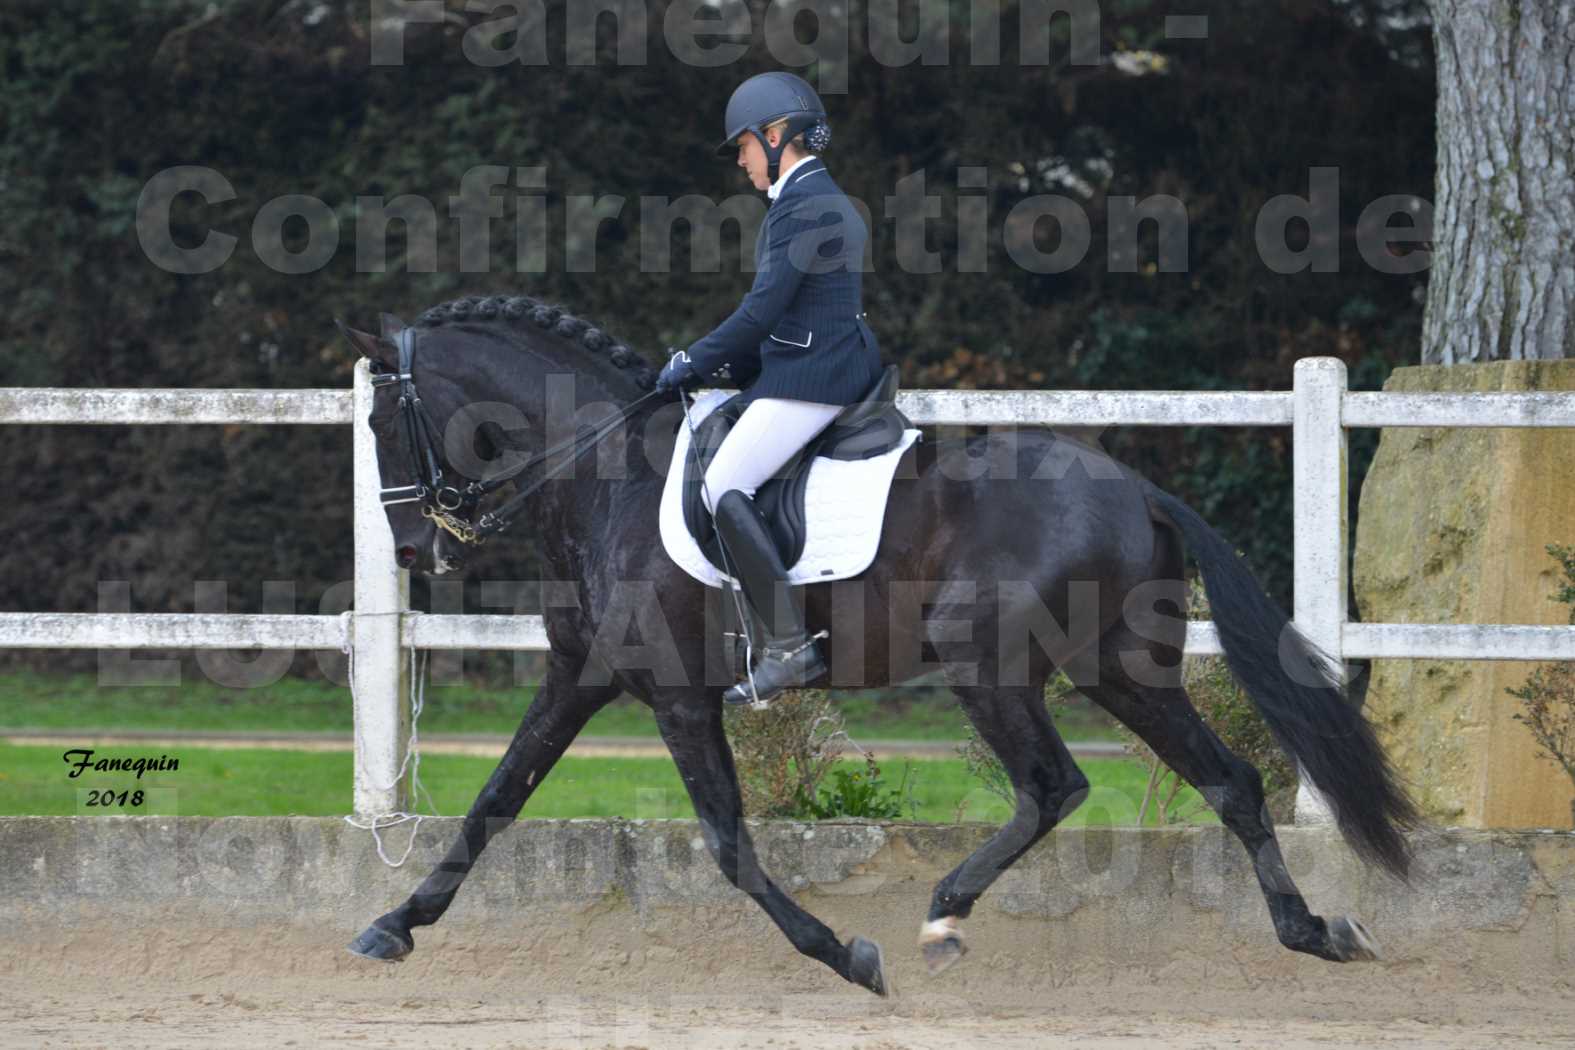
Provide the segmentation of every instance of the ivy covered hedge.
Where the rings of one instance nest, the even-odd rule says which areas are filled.
[[[448,22],[406,26],[403,65],[371,65],[372,5],[308,0],[76,0],[15,0],[0,9],[0,215],[0,385],[308,387],[347,385],[352,357],[333,332],[336,315],[370,328],[383,310],[408,316],[460,293],[516,290],[561,301],[656,359],[661,347],[704,335],[748,288],[751,245],[725,229],[719,267],[691,265],[689,227],[673,226],[670,268],[641,267],[643,199],[752,194],[736,166],[711,157],[728,93],[743,76],[778,66],[760,40],[765,4],[750,0],[754,42],[740,61],[710,69],[676,60],[661,36],[667,0],[647,3],[645,62],[619,65],[608,15],[593,64],[565,62],[563,0],[547,3],[546,65],[478,66],[464,52],[465,33],[488,18],[450,0]],[[1050,66],[1017,64],[1016,5],[1002,4],[1000,65],[971,65],[966,37],[970,5],[953,0],[951,60],[938,65],[883,66],[864,47],[865,0],[855,0],[846,92],[826,92],[835,137],[825,159],[842,188],[870,207],[873,241],[865,294],[872,323],[908,385],[1131,389],[1287,388],[1297,357],[1340,355],[1359,386],[1376,387],[1392,366],[1414,361],[1422,279],[1374,273],[1356,254],[1353,229],[1364,205],[1390,193],[1432,198],[1433,73],[1425,19],[1403,22],[1421,3],[1247,0],[1191,5],[1209,18],[1206,40],[1165,40],[1166,4],[1134,0],[1101,4],[1101,52],[1138,58],[1068,66],[1064,20],[1053,24]],[[326,590],[351,575],[349,434],[336,428],[6,428],[0,434],[0,468],[17,489],[0,507],[0,599],[8,609],[95,610],[100,580],[129,580],[136,610],[190,611],[196,579],[229,579],[232,611],[261,608],[261,580],[294,580],[299,611],[317,611]],[[1279,429],[1122,430],[1104,436],[1112,451],[1196,505],[1254,560],[1277,598],[1290,605],[1289,434]],[[1339,271],[1275,275],[1258,258],[1253,223],[1262,204],[1280,194],[1308,195],[1312,167],[1339,168]],[[177,198],[170,220],[176,246],[192,248],[212,231],[238,239],[228,261],[207,273],[173,274],[151,262],[137,233],[137,202],[156,173],[196,165],[222,175],[230,199]],[[251,227],[268,202],[297,193],[321,201],[337,223],[338,249],[311,273],[288,274],[260,259]],[[1065,273],[1036,273],[1012,262],[1007,239],[1034,235],[1011,208],[1040,193],[1073,198],[1091,219],[1086,258]],[[1106,264],[1109,197],[1179,197],[1187,209],[1186,273],[1165,272],[1150,226],[1129,273]],[[420,272],[421,253],[395,222],[380,273],[358,258],[358,198],[425,197],[435,208],[436,272]],[[464,272],[454,198],[478,165],[544,169],[544,187],[500,186],[483,272]],[[887,200],[919,172],[942,210],[924,235],[938,272],[905,271]],[[958,198],[985,202],[985,272],[962,272]],[[619,197],[624,207],[587,241],[564,222],[572,197]],[[532,579],[528,545],[496,550],[475,571],[492,579]],[[515,231],[525,209],[547,217],[539,267]],[[307,246],[304,221],[281,224],[284,251]],[[959,168],[984,168],[984,186],[959,189]],[[1357,483],[1371,444],[1353,440]],[[471,38],[499,48],[514,39],[492,33]],[[1037,243],[1054,248],[1052,223],[1042,222]]]

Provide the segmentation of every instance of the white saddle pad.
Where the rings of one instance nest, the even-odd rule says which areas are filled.
[[[846,461],[818,457],[813,461],[805,490],[806,538],[799,562],[789,568],[789,582],[795,585],[844,579],[865,571],[877,553],[890,485],[901,456],[921,435],[920,429],[908,428],[900,444],[884,454],[864,460]],[[712,565],[689,532],[683,515],[682,490],[691,437],[688,424],[680,420],[660,508],[660,533],[666,552],[684,571],[707,586],[721,588],[726,575]],[[688,412],[696,427],[706,416],[731,395],[715,389],[695,399]]]

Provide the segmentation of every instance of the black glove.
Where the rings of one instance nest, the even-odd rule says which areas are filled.
[[[661,392],[688,386],[699,386],[702,380],[689,358],[686,350],[669,347],[670,359],[668,363],[659,374],[655,383],[655,390]]]

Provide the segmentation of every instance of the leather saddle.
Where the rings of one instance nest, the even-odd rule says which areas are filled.
[[[861,399],[845,407],[831,423],[755,491],[754,501],[765,517],[785,567],[792,569],[802,554],[806,538],[805,493],[811,468],[816,459],[861,460],[881,455],[901,444],[912,424],[895,405],[899,374],[898,365],[889,365]],[[702,476],[729,431],[747,406],[735,395],[714,409],[697,427],[691,443],[700,455],[686,457],[683,487],[683,517],[688,530],[712,565],[725,573],[719,541],[702,497]]]

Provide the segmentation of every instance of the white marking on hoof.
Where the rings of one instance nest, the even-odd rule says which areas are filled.
[[[928,921],[921,926],[918,944],[931,976],[940,974],[961,959],[968,951],[960,926],[960,920],[956,917],[946,917],[941,919]]]

